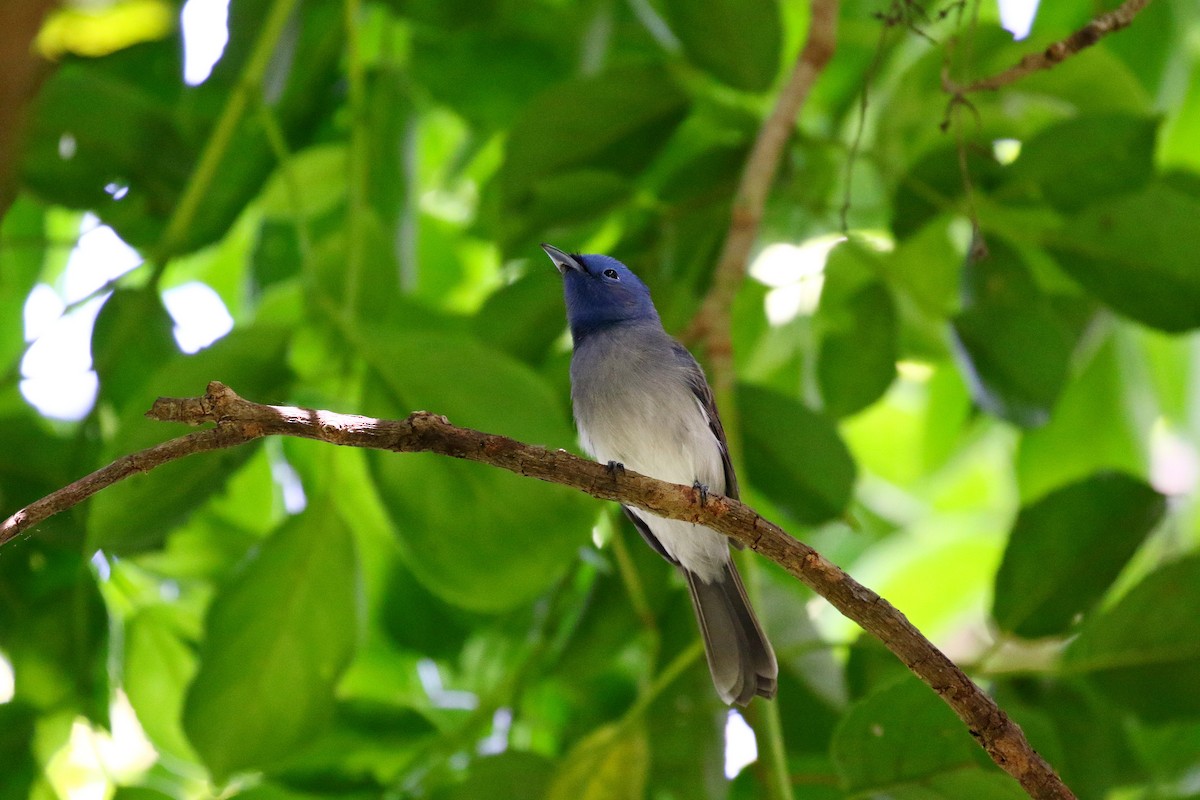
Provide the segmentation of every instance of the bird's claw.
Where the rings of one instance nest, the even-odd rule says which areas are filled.
[[[609,460],[607,463],[606,468],[610,476],[614,478],[619,475],[624,476],[626,470],[624,464],[615,460]]]
[[[709,491],[707,485],[703,484],[698,480],[695,480],[693,484],[693,489],[699,493],[699,500],[700,506],[704,506],[707,503]]]

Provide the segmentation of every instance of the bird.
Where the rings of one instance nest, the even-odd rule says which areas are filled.
[[[613,471],[626,468],[663,481],[694,485],[704,503],[710,490],[738,499],[738,485],[712,392],[701,367],[691,353],[665,330],[647,287],[626,265],[607,255],[569,253],[547,244],[541,245],[562,276],[567,320],[573,342],[570,370],[573,413],[583,450]],[[681,571],[690,593],[716,693],[725,704],[746,706],[756,695],[769,699],[777,694],[777,658],[750,604],[730,551],[728,538],[714,530],[688,522],[663,518],[625,505],[624,512],[648,544]]]

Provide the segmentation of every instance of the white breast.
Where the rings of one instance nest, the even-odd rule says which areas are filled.
[[[724,493],[725,485],[721,446],[710,427],[706,412],[688,385],[688,364],[680,362],[671,349],[671,341],[664,333],[647,339],[646,332],[637,330],[603,337],[600,341],[585,340],[572,362],[572,394],[576,420],[584,449],[600,462],[617,461],[628,469],[660,479],[688,485],[698,481],[716,493]],[[715,580],[729,556],[726,538],[719,533],[687,523],[663,519],[636,511],[674,559],[706,580]]]

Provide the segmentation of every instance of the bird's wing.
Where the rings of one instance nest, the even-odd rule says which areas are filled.
[[[622,509],[642,537],[650,546],[654,550],[665,559],[672,564],[679,565],[679,562],[667,552],[661,543],[651,530],[646,522],[641,518],[630,508],[622,505]]]
[[[708,383],[702,369],[688,350],[678,342],[673,342],[673,348],[677,357],[688,365],[687,378],[690,387],[701,409],[705,415],[711,431],[719,443],[725,480],[725,495],[734,499],[740,499],[738,485],[729,452],[725,433],[716,407],[711,388]]]

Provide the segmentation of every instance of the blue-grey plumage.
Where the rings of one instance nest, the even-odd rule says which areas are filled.
[[[569,254],[548,245],[542,245],[563,276],[567,316],[574,344],[571,372],[573,408],[583,448],[600,462],[617,462],[639,473],[675,483],[702,484],[711,491],[737,498],[738,490],[719,416],[702,370],[687,349],[665,332],[647,287],[625,266],[609,256]],[[625,507],[626,513],[649,544],[681,570],[690,589],[716,690],[724,702],[745,705],[756,695],[773,698],[778,680],[775,655],[752,610],[731,557],[727,538],[711,529]]]

